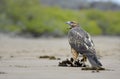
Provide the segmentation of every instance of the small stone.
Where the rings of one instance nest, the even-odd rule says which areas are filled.
[[[99,70],[96,70],[96,72],[99,72]]]
[[[93,71],[92,69],[92,73],[95,73],[94,69]]]

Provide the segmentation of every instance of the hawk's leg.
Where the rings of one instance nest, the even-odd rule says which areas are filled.
[[[75,51],[72,47],[71,50],[72,55],[73,53],[73,57],[74,61],[76,61],[78,57],[79,53],[77,51],[76,53],[76,49]]]
[[[84,54],[83,57],[81,60],[81,62],[86,62],[87,60],[87,58]]]

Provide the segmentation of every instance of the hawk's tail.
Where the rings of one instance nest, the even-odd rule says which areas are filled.
[[[88,54],[87,57],[90,63],[93,67],[101,67],[102,65],[100,61],[98,59],[96,55],[97,54]]]

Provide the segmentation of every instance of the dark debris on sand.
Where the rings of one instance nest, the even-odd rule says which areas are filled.
[[[59,62],[58,66],[67,67],[86,67],[86,65],[79,60],[78,60],[74,62],[73,63],[73,58],[69,58],[71,59],[67,59],[61,62]]]
[[[5,72],[0,72],[0,74],[8,74]]]
[[[89,67],[84,67],[86,68],[82,68],[82,70],[105,70],[105,68],[101,68],[103,67],[99,68]]]
[[[42,56],[39,56],[40,59],[45,59],[56,60],[60,60],[60,58],[56,58],[55,56],[51,56],[46,55]]]
[[[58,66],[61,66],[61,67],[82,67],[81,70],[85,70],[86,71],[86,70],[92,70],[94,72],[96,71],[97,72],[101,71],[101,70],[105,70],[106,69],[101,67],[101,68],[94,68],[94,67],[90,67],[84,63],[79,60],[77,60],[77,61],[73,62],[74,61],[73,58],[67,59],[62,61],[62,62],[59,62]],[[94,70],[95,70],[95,71]]]

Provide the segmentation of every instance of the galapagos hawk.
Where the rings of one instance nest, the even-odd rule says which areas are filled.
[[[96,52],[94,48],[94,44],[89,34],[79,26],[79,24],[74,21],[67,21],[69,22],[65,22],[70,26],[69,30],[70,29],[68,33],[68,40],[71,47],[71,51],[73,55],[74,61],[77,60],[79,54],[83,55],[83,58],[80,60],[83,62],[87,61],[85,60],[88,59],[92,67],[99,68],[101,68],[102,64],[101,63],[98,59],[96,55]]]

